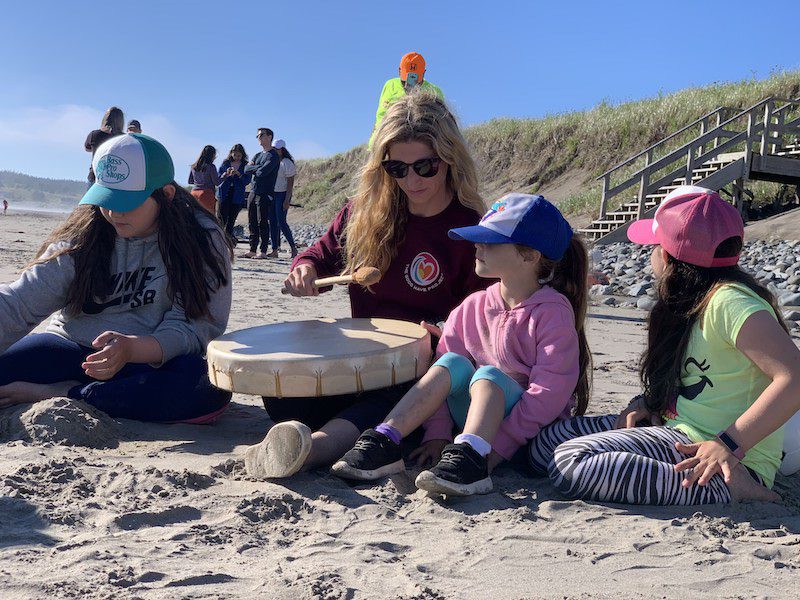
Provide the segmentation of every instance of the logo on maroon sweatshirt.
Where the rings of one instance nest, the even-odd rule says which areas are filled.
[[[421,252],[415,256],[413,260],[406,266],[405,278],[408,285],[416,291],[429,291],[439,286],[444,278],[442,271],[438,262],[434,256],[428,252]]]

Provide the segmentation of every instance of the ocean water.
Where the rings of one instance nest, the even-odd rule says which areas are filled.
[[[50,205],[45,206],[41,205],[17,203],[9,203],[8,212],[7,214],[20,213],[36,212],[56,214],[69,214],[72,210],[73,207],[66,208],[58,205],[54,206]],[[2,206],[0,204],[0,210],[2,210]]]

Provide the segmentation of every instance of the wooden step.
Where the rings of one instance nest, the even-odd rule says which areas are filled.
[[[635,219],[637,212],[623,213],[616,212],[606,213],[606,219],[611,221],[624,223],[629,221]]]
[[[638,211],[638,202],[632,202],[621,206],[618,210],[629,211]],[[660,204],[660,201],[656,201],[648,198],[645,202],[645,210],[652,208]]]
[[[591,239],[591,240],[598,239],[611,232],[599,231],[587,228],[581,228],[576,230],[579,233]]]

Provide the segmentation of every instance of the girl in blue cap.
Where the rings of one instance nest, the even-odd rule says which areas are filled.
[[[231,299],[230,244],[214,219],[175,181],[172,159],[160,142],[140,134],[128,134],[111,139],[99,147],[92,162],[96,180],[72,215],[46,239],[33,262],[15,283],[0,285],[0,407],[61,396],[82,400],[114,417],[163,422],[204,422],[216,418],[228,404],[231,394],[211,387],[203,355],[207,343],[226,329]],[[25,335],[55,311],[45,333]]]
[[[492,491],[491,469],[509,458],[550,422],[584,412],[588,401],[590,354],[584,331],[587,297],[587,252],[559,211],[541,196],[510,194],[497,201],[477,226],[452,229],[449,237],[476,243],[476,274],[485,278],[497,278],[501,281],[466,298],[448,317],[437,348],[438,360],[377,427],[364,431],[353,448],[331,467],[334,473],[348,479],[372,480],[404,470],[399,441],[423,423],[426,430],[422,446],[410,455],[421,464],[429,460],[438,462],[416,478],[417,488],[446,495],[468,495]],[[454,424],[461,433],[451,442]]]

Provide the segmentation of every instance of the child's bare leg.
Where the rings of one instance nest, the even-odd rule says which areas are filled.
[[[470,404],[463,433],[477,435],[490,443],[494,438],[504,417],[505,407],[505,396],[500,387],[487,379],[479,379],[470,386]]]
[[[341,458],[331,468],[333,473],[343,478],[362,481],[371,481],[403,471],[404,467],[399,441],[413,431],[440,408],[450,392],[451,381],[449,370],[440,366],[433,366],[402,398],[390,412],[383,423],[377,426],[375,431],[367,430],[360,436],[356,433],[340,453]],[[388,425],[389,432],[380,430]]]
[[[384,422],[397,430],[404,437],[411,433],[438,410],[449,394],[451,385],[450,373],[446,368],[439,366],[432,366],[422,378],[409,390],[387,416]]]
[[[434,467],[421,473],[415,480],[416,487],[434,494],[455,495],[468,495],[486,493],[492,490],[493,485],[489,475],[487,457],[491,451],[491,441],[495,436],[503,419],[505,411],[505,393],[498,385],[486,379],[476,379],[469,388],[470,401],[463,433],[455,438],[455,446],[446,447],[441,459]]]

